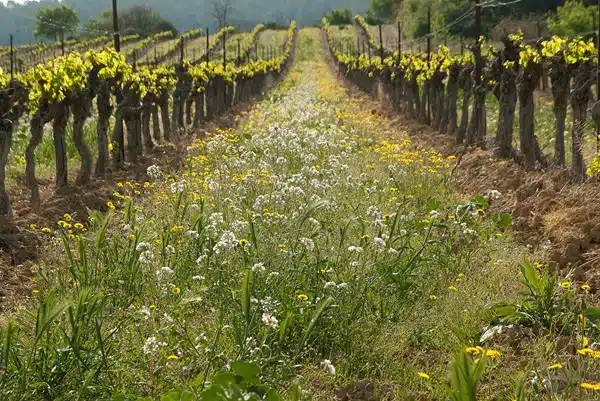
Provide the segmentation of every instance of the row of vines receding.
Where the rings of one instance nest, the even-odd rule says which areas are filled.
[[[471,46],[468,53],[454,56],[445,45],[429,55],[424,52],[393,52],[386,50],[383,58],[350,50],[332,36],[329,24],[324,17],[323,26],[330,51],[340,71],[363,91],[375,93],[381,88],[394,109],[412,118],[428,124],[443,134],[455,136],[457,144],[473,145],[483,147],[492,145],[500,157],[514,159],[529,169],[566,165],[566,139],[567,122],[571,119],[571,165],[573,180],[583,181],[586,175],[600,174],[600,159],[597,155],[586,169],[583,149],[586,124],[589,117],[600,124],[600,103],[596,103],[592,89],[597,80],[598,52],[593,41],[582,38],[570,38],[554,37],[531,44],[525,42],[521,33],[508,35],[502,40],[503,48],[487,45],[483,38]],[[542,106],[534,100],[544,74],[550,79],[551,94],[541,95],[550,98],[554,117],[553,156],[546,155],[536,133],[536,108]],[[359,38],[366,38],[370,48],[376,49],[376,44],[363,19],[357,16],[355,24]],[[496,132],[493,139],[488,140],[488,106],[498,104]],[[480,52],[483,67],[479,85],[475,75],[475,55]]]
[[[127,62],[126,56],[111,48],[83,53],[74,52],[34,67],[12,79],[0,69],[0,215],[12,215],[11,204],[6,188],[6,169],[16,126],[28,124],[30,136],[25,153],[25,175],[33,206],[40,206],[40,188],[36,175],[35,151],[42,141],[46,126],[51,125],[54,143],[56,170],[56,189],[68,185],[67,132],[72,131],[73,142],[81,159],[81,164],[75,183],[80,186],[88,184],[93,176],[104,177],[110,169],[123,169],[126,163],[136,164],[144,151],[151,149],[164,141],[171,141],[186,133],[185,127],[196,127],[221,115],[232,107],[264,92],[271,83],[288,69],[295,49],[296,25],[293,21],[289,27],[283,51],[276,57],[252,60],[242,64],[200,61],[184,61],[175,66],[164,65],[136,67]],[[96,119],[97,157],[94,164],[91,148],[84,138],[84,127],[91,118]]]

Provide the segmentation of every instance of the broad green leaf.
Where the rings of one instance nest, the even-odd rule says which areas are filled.
[[[509,213],[501,213],[492,217],[492,221],[500,228],[503,229],[508,227],[512,224],[513,220],[512,215]]]
[[[594,307],[588,307],[583,313],[585,317],[589,319],[592,323],[596,324],[596,323],[600,322],[600,308]]]
[[[254,385],[260,383],[260,367],[255,364],[241,361],[237,361],[230,364],[235,375],[241,376],[246,383]]]

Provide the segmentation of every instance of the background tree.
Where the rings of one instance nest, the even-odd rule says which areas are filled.
[[[394,0],[371,0],[369,8],[366,13],[366,20],[369,24],[374,25],[390,22],[393,20],[394,14],[395,4]]]
[[[171,22],[165,19],[150,7],[136,5],[119,12],[119,23],[121,32],[125,35],[138,33],[142,36],[146,36],[165,31],[171,31],[176,34],[177,30]],[[88,30],[92,32],[113,32],[112,10],[106,10],[97,16],[87,21],[85,25]]]
[[[597,6],[587,6],[580,0],[567,0],[563,7],[558,7],[556,13],[549,16],[546,21],[551,33],[557,35],[572,35],[588,33],[594,29],[594,20],[597,19]]]
[[[227,23],[229,15],[233,11],[233,7],[232,0],[213,0],[212,4],[213,6],[213,11],[212,15],[218,23],[219,29],[224,27]]]
[[[353,16],[351,10],[347,8],[343,9],[336,9],[332,10],[327,17],[330,25],[348,25],[353,23]]]
[[[61,4],[55,6],[45,7],[38,9],[36,15],[36,26],[34,32],[34,36],[37,38],[51,39],[56,41],[63,36],[75,36],[80,20],[78,15],[74,9],[70,6]]]

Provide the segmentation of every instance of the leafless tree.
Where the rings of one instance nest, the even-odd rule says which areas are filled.
[[[212,14],[218,22],[220,28],[226,27],[228,17],[233,9],[233,0],[213,0],[212,5],[213,3],[213,12]]]

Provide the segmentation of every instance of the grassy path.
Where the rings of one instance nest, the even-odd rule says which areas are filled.
[[[286,80],[240,120],[239,128],[196,140],[189,150],[188,169],[172,176],[150,167],[151,183],[124,183],[115,188],[121,200],[107,217],[96,213],[88,230],[64,217],[65,234],[58,234],[39,267],[38,290],[0,331],[4,349],[0,372],[0,399],[157,399],[171,391],[185,391],[204,400],[242,399],[221,397],[217,385],[236,388],[230,370],[237,374],[240,391],[247,391],[259,381],[288,399],[332,400],[345,394],[374,393],[394,399],[444,399],[449,378],[448,363],[465,347],[482,345],[491,357],[480,388],[483,399],[511,399],[518,373],[531,371],[530,360],[547,373],[546,367],[559,361],[556,353],[548,352],[547,340],[527,339],[517,347],[494,336],[481,344],[482,329],[491,325],[489,303],[518,300],[520,261],[536,261],[534,253],[518,246],[485,214],[486,204],[499,194],[469,201],[453,193],[449,172],[452,162],[433,152],[414,151],[406,139],[388,143],[387,121],[367,110],[359,98],[351,100],[332,76],[322,56],[318,30],[301,31],[295,67]],[[584,400],[590,391],[573,384],[568,395]],[[583,370],[580,363],[577,380],[592,379],[593,365]],[[292,397],[296,384],[302,388],[303,397]]]

